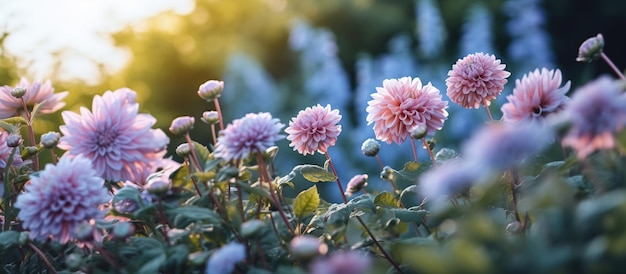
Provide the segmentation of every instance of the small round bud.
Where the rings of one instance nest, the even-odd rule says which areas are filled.
[[[21,245],[23,245],[27,243],[29,239],[29,232],[27,231],[23,231],[22,233],[21,231],[18,237],[18,243]]]
[[[251,237],[253,235],[260,230],[264,226],[264,222],[256,219],[244,222],[241,226],[241,235],[245,238]]]
[[[92,240],[93,240],[94,236],[95,229],[93,225],[89,222],[85,221],[78,224],[74,230],[74,235],[76,239],[82,242],[88,242]]]
[[[319,255],[324,255],[328,250],[328,246],[325,244],[320,242],[318,238],[311,236],[305,235],[300,236],[296,236],[291,240],[289,248],[291,255],[298,259],[310,259]]]
[[[150,194],[158,195],[166,193],[170,188],[170,184],[169,180],[165,180],[168,178],[163,178],[163,176],[153,176],[152,178],[148,178],[145,188]]]
[[[169,127],[170,132],[176,135],[181,135],[189,132],[193,128],[195,121],[194,117],[188,116],[182,116],[174,119],[171,124],[170,129]]]
[[[23,141],[21,135],[13,133],[10,133],[6,138],[6,145],[9,147],[17,147],[21,145]]]
[[[349,197],[350,196],[355,193],[361,190],[362,188],[367,186],[368,175],[366,174],[359,174],[361,175],[356,175],[348,182],[345,193],[344,194]]]
[[[421,139],[425,137],[428,131],[428,129],[426,125],[425,124],[421,124],[414,127],[409,131],[410,133],[410,137],[417,140]]]
[[[46,149],[50,149],[55,148],[59,141],[61,137],[60,133],[52,131],[51,131],[41,135],[40,141],[40,145]]]
[[[209,124],[217,124],[219,121],[219,113],[216,111],[205,111],[203,114],[201,119],[204,123]]]
[[[22,158],[26,158],[34,155],[38,153],[38,151],[37,147],[31,146],[27,146],[21,153]]]
[[[522,232],[522,225],[519,221],[515,221],[510,223],[506,226],[506,231],[510,234],[520,234],[518,233]]]
[[[80,268],[83,264],[83,257],[80,255],[76,253],[71,253],[65,257],[65,263],[70,271],[76,271],[80,269]]]
[[[122,240],[127,238],[133,235],[135,230],[134,225],[129,222],[119,222],[113,227],[112,234],[115,239],[120,239]]]
[[[176,154],[182,157],[186,157],[186,156],[190,155],[191,151],[190,147],[188,143],[181,143],[176,149]]]
[[[214,80],[210,80],[199,86],[198,95],[203,99],[207,101],[212,101],[217,98],[219,98],[222,92],[224,87],[224,82],[222,81]]]
[[[11,90],[11,95],[14,97],[19,99],[19,98],[23,97],[27,90],[23,87],[15,87],[15,88]]]
[[[585,62],[590,62],[600,57],[603,50],[604,44],[604,40],[602,34],[597,34],[597,36],[589,38],[583,42],[579,48],[579,52],[576,61]]]
[[[364,155],[371,157],[376,156],[380,150],[380,146],[379,142],[374,139],[370,138],[365,140],[362,144],[361,149]]]

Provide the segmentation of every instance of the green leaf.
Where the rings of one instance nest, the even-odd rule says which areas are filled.
[[[220,218],[218,214],[212,210],[207,208],[204,208],[196,206],[187,206],[183,207],[179,207],[166,210],[166,214],[169,216],[179,217],[177,218],[185,217],[193,220],[200,221],[204,221],[205,223],[218,224],[220,223]]]
[[[451,159],[455,158],[458,154],[457,153],[454,149],[446,148],[442,148],[437,152],[435,156],[435,160],[438,162],[444,162]]]
[[[19,244],[19,236],[20,232],[12,230],[8,230],[1,233],[0,234],[0,252],[4,252],[3,251],[11,248]]]
[[[408,209],[400,208],[395,208],[391,210],[395,213],[395,214],[397,218],[404,222],[411,222],[420,223],[423,218],[428,214],[428,211],[420,209],[417,207],[412,207]]]
[[[268,190],[264,188],[258,187],[253,187],[247,184],[237,181],[236,183],[244,190],[250,194],[254,194],[265,198],[271,201],[271,196]]]
[[[402,170],[398,171],[393,169],[389,167],[385,167],[381,173],[381,178],[385,180],[392,181],[396,185],[398,189],[403,190],[410,186],[415,185],[420,174],[428,170],[432,164],[431,162],[424,162],[420,163],[416,162],[407,162]]]
[[[307,180],[314,183],[319,182],[332,182],[337,180],[337,177],[332,174],[325,169],[316,165],[299,165],[294,168],[294,170],[299,171],[303,176]]]
[[[47,100],[47,99],[42,101],[38,103],[37,103],[33,106],[33,110],[31,112],[30,117],[30,121],[28,121],[32,124],[35,118],[39,112],[41,108],[45,103]]]
[[[1,128],[8,132],[17,132],[19,128],[19,127],[14,125],[13,123],[9,123],[5,121],[8,119],[3,119],[5,120],[0,120],[0,128]],[[13,118],[8,118],[11,119]]]
[[[375,196],[374,200],[374,204],[375,204],[379,206],[392,207],[398,207],[398,201],[393,194],[392,194],[388,192],[382,192]]]
[[[320,204],[320,200],[316,185],[310,188],[302,192],[297,195],[294,201],[294,212],[297,218],[302,218],[307,216],[315,212]]]

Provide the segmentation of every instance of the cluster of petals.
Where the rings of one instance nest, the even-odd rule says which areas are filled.
[[[252,153],[261,153],[270,147],[275,145],[275,142],[285,137],[279,133],[284,125],[278,119],[274,118],[268,113],[263,112],[261,113],[251,113],[247,114],[242,118],[235,120],[220,132],[214,152],[215,157],[224,159],[228,161],[233,160],[239,160],[247,157]]]
[[[313,154],[317,151],[323,154],[326,153],[329,147],[334,145],[342,129],[341,125],[338,124],[342,117],[337,110],[332,110],[329,104],[324,107],[318,105],[301,110],[296,117],[293,117],[285,131],[288,135],[287,140],[291,141],[290,146],[303,155]]]
[[[562,113],[565,120],[571,123],[571,127],[562,141],[563,145],[571,147],[577,152],[577,155],[581,160],[596,150],[610,149],[616,146],[615,135],[626,126],[626,98],[622,92],[623,88],[622,84],[607,77],[602,77],[579,88],[575,91],[571,101]]]
[[[506,66],[493,55],[480,53],[470,54],[462,59],[458,59],[456,63],[448,73],[448,78],[446,79],[447,91],[447,96],[454,102],[465,108],[478,108],[482,105],[489,106],[491,101],[501,94],[509,76],[510,72],[504,70]]]
[[[36,81],[31,84],[26,78],[22,77],[17,87],[26,88],[26,93],[19,99],[14,97],[10,92],[14,89],[9,86],[4,86],[0,87],[0,119],[12,117],[23,112],[23,108],[22,99],[30,109],[36,104],[43,103],[38,112],[42,114],[53,113],[65,106],[65,102],[61,101],[68,95],[67,91],[56,93],[50,81],[48,79],[43,83],[39,81]]]
[[[561,88],[562,78],[561,71],[557,69],[552,71],[542,67],[541,71],[537,69],[524,76],[521,81],[517,78],[515,87],[512,95],[507,96],[508,102],[503,105],[501,109],[503,113],[503,120],[509,122],[532,121],[537,121],[542,119],[549,115],[562,110],[564,106],[569,99],[566,95],[570,88],[570,80]]]
[[[94,219],[101,219],[105,213],[99,209],[99,205],[107,203],[110,199],[107,189],[103,186],[104,181],[92,167],[91,160],[79,155],[75,157],[62,157],[56,165],[47,164],[44,170],[37,174],[30,177],[30,183],[25,184],[24,191],[17,198],[15,206],[21,209],[18,216],[22,223],[23,228],[30,231],[30,238],[43,241],[50,238],[63,244],[74,238],[74,230],[80,223]]]
[[[505,123],[493,123],[485,125],[481,128],[468,140],[463,144],[462,153],[464,159],[476,162],[475,166],[481,169],[485,173],[497,171],[502,171],[520,164],[527,158],[535,155],[540,152],[545,146],[554,140],[554,133],[552,128],[540,123],[513,124]]]
[[[101,96],[94,96],[91,110],[81,107],[80,114],[68,111],[63,111],[62,116],[65,124],[60,127],[62,134],[58,147],[67,151],[65,155],[72,156],[82,155],[91,160],[98,175],[107,180],[128,180],[137,184],[144,184],[147,176],[163,165],[166,145],[169,143],[169,139],[161,129],[151,129],[157,120],[151,115],[138,113],[139,106],[136,100],[136,93],[128,88],[124,88],[113,91],[107,91]]]
[[[442,128],[444,122],[448,116],[446,109],[448,105],[447,101],[443,101],[440,91],[429,83],[424,86],[419,78],[404,77],[399,79],[387,79],[383,81],[383,87],[377,87],[376,92],[371,95],[373,99],[369,101],[366,110],[368,114],[366,118],[368,125],[374,123],[374,132],[377,139],[389,143],[395,142],[399,144],[405,141],[410,135],[410,130],[418,126],[425,125],[427,129],[427,134],[433,134]]]

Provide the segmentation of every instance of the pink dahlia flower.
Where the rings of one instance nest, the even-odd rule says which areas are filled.
[[[22,223],[23,228],[30,231],[30,238],[44,241],[49,237],[63,244],[74,238],[73,234],[77,225],[85,221],[103,218],[104,214],[98,207],[110,200],[110,196],[103,185],[104,181],[92,167],[90,159],[80,156],[75,157],[62,157],[56,165],[49,164],[37,175],[31,176],[30,182],[24,187],[25,191],[17,197],[15,207],[21,209],[18,216]]]
[[[32,109],[35,104],[44,102],[39,111],[42,114],[53,113],[66,105],[62,100],[68,95],[67,91],[55,93],[50,81],[48,80],[43,83],[37,81],[30,84],[26,78],[22,77],[20,83],[15,87],[21,87],[27,90],[21,99],[15,98],[11,93],[12,87],[6,86],[0,87],[0,119],[12,117],[23,112],[22,99],[25,101],[27,106]]]
[[[507,96],[508,103],[504,104],[501,109],[503,113],[503,120],[508,122],[531,121],[535,121],[543,118],[562,109],[565,104],[569,99],[565,94],[570,90],[570,80],[561,88],[562,78],[560,70],[549,70],[543,67],[542,70],[537,69],[523,77],[521,81],[518,79],[512,95]]]
[[[274,118],[268,113],[250,113],[241,118],[235,120],[224,129],[220,133],[215,147],[214,156],[228,161],[233,160],[243,159],[256,152],[260,153],[264,151],[275,144],[275,142],[285,137],[279,134],[284,124],[281,124],[278,119]]]
[[[374,123],[374,132],[377,139],[389,143],[394,142],[399,144],[406,140],[410,135],[410,130],[420,125],[426,125],[427,129],[427,134],[432,134],[443,127],[443,123],[447,119],[448,113],[446,109],[448,105],[447,101],[443,101],[439,90],[429,83],[424,86],[419,78],[404,77],[399,79],[388,79],[383,81],[383,87],[376,87],[377,92],[371,95],[373,100],[369,101],[366,110],[368,114],[366,118],[368,125]]]
[[[449,72],[446,81],[448,97],[454,102],[465,108],[478,108],[482,105],[489,106],[491,100],[495,99],[502,91],[507,82],[506,78],[510,76],[510,72],[504,70],[506,64],[501,64],[500,60],[495,59],[495,56],[481,53],[469,54],[469,55],[462,59],[458,59]]]
[[[313,154],[317,151],[323,154],[326,153],[328,148],[334,145],[342,129],[341,125],[337,125],[342,117],[337,110],[331,110],[330,104],[324,107],[319,105],[312,107],[308,107],[304,110],[300,111],[297,116],[290,121],[289,127],[284,130],[288,134],[287,139],[292,142],[289,144],[302,155]]]
[[[170,140],[161,129],[151,129],[157,120],[151,115],[138,113],[138,104],[135,100],[137,93],[127,88],[123,88],[115,91],[107,91],[101,96],[94,96],[91,112],[85,108],[80,108],[80,114],[68,111],[63,111],[62,116],[65,123],[60,129],[64,136],[60,140],[58,147],[67,151],[66,155],[75,156],[82,154],[92,161],[95,169],[100,176],[107,180],[129,180],[137,184],[143,184],[149,175],[164,164],[165,147]]]
[[[613,148],[616,144],[615,138],[615,134],[624,128],[626,121],[626,97],[621,93],[622,88],[620,83],[607,77],[602,77],[579,88],[574,94],[570,102],[563,112],[564,116],[572,125],[567,134],[562,140],[562,144],[573,148],[577,153],[578,158],[582,159],[596,150]]]

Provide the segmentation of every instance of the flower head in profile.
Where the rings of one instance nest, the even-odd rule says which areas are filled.
[[[372,265],[372,259],[365,253],[357,251],[336,251],[331,254],[330,257],[324,258],[320,258],[312,262],[310,266],[310,270],[312,274],[360,274],[369,273]]]
[[[470,54],[462,59],[458,59],[449,72],[446,81],[448,97],[454,102],[465,108],[478,108],[482,105],[489,106],[491,100],[495,99],[503,90],[509,76],[510,72],[504,70],[506,66],[493,55],[486,54],[479,52],[480,53]]]
[[[19,167],[25,164],[25,163],[21,157],[19,148],[18,147],[13,155],[12,155],[14,147],[9,147],[7,143],[7,137],[9,137],[10,133],[0,130],[0,178],[2,178],[4,174],[4,170],[6,169],[9,162],[11,156],[12,156],[11,163],[12,167],[13,166]]]
[[[584,62],[590,62],[600,57],[603,51],[604,43],[603,35],[599,33],[595,37],[591,37],[587,39],[583,42],[579,48],[578,56],[575,61]]]
[[[56,165],[47,164],[44,170],[38,174],[30,177],[30,182],[25,185],[25,191],[18,196],[14,206],[21,209],[18,216],[22,223],[23,228],[30,231],[30,238],[44,241],[49,237],[63,244],[74,238],[73,234],[77,225],[85,221],[102,218],[105,214],[97,207],[111,199],[107,190],[103,185],[104,181],[92,167],[91,160],[80,155],[75,157],[62,157]]]
[[[67,151],[65,155],[74,156],[81,154],[91,160],[98,175],[107,180],[129,180],[137,184],[143,184],[149,175],[164,164],[165,147],[169,143],[169,139],[161,129],[151,129],[157,120],[151,115],[138,113],[138,104],[135,100],[137,93],[127,88],[123,88],[115,91],[107,91],[101,96],[94,96],[91,111],[85,108],[80,108],[80,114],[68,111],[63,111],[62,116],[65,124],[59,128],[63,134],[57,147]]]
[[[563,112],[565,119],[571,123],[571,127],[562,141],[562,144],[573,148],[577,153],[578,158],[582,159],[596,150],[607,149],[613,148],[616,144],[615,135],[618,131],[622,130],[626,124],[626,97],[621,93],[622,88],[620,83],[607,77],[602,77],[579,88],[575,92],[569,104]]]
[[[419,78],[404,77],[399,79],[388,79],[383,81],[383,87],[376,87],[377,92],[371,95],[373,100],[369,101],[366,110],[368,114],[366,118],[368,125],[374,123],[374,132],[377,139],[389,143],[394,142],[399,144],[405,141],[410,135],[410,130],[420,125],[425,125],[427,129],[427,134],[434,134],[434,132],[441,129],[448,115],[447,109],[447,101],[443,101],[439,90],[429,83],[424,86]]]
[[[250,113],[241,118],[235,120],[220,132],[214,152],[214,157],[222,158],[228,161],[233,160],[243,159],[256,152],[261,153],[270,147],[274,146],[275,142],[285,137],[279,133],[284,125],[277,119],[272,117],[270,113]]]
[[[289,122],[289,126],[284,130],[288,134],[287,139],[292,142],[289,144],[302,155],[313,154],[317,151],[323,154],[326,153],[329,147],[334,145],[342,129],[341,125],[337,125],[342,117],[337,110],[331,110],[330,104],[324,107],[318,105],[301,110],[296,117]]]
[[[521,81],[518,79],[512,95],[507,96],[508,103],[504,104],[501,109],[503,113],[503,120],[508,122],[535,121],[561,110],[569,99],[565,94],[570,90],[570,83],[569,81],[561,88],[562,78],[560,70],[549,70],[543,67],[541,70],[537,69],[524,76]]]
[[[240,243],[232,242],[222,247],[213,253],[207,262],[206,267],[205,274],[231,274],[235,268],[236,264],[246,259],[246,249],[244,245]]]
[[[344,194],[348,197],[359,191],[363,188],[367,186],[368,175],[366,174],[358,174],[351,178],[346,187],[346,190]]]
[[[8,86],[4,86],[0,87],[0,119],[12,117],[23,112],[22,98],[30,109],[36,104],[42,103],[39,113],[44,114],[53,113],[66,105],[62,100],[68,95],[67,91],[56,93],[50,81],[48,80],[43,83],[39,81],[30,83],[26,78],[22,77],[20,82],[16,87],[27,89],[21,99],[16,98],[11,94],[12,88]]]
[[[475,161],[477,167],[486,168],[485,172],[497,171],[501,171],[520,164],[527,158],[540,152],[548,144],[554,140],[554,133],[551,128],[542,124],[534,123],[514,125],[502,123],[495,123],[486,125],[481,128],[467,141],[463,144],[462,153],[464,159],[471,161]]]

